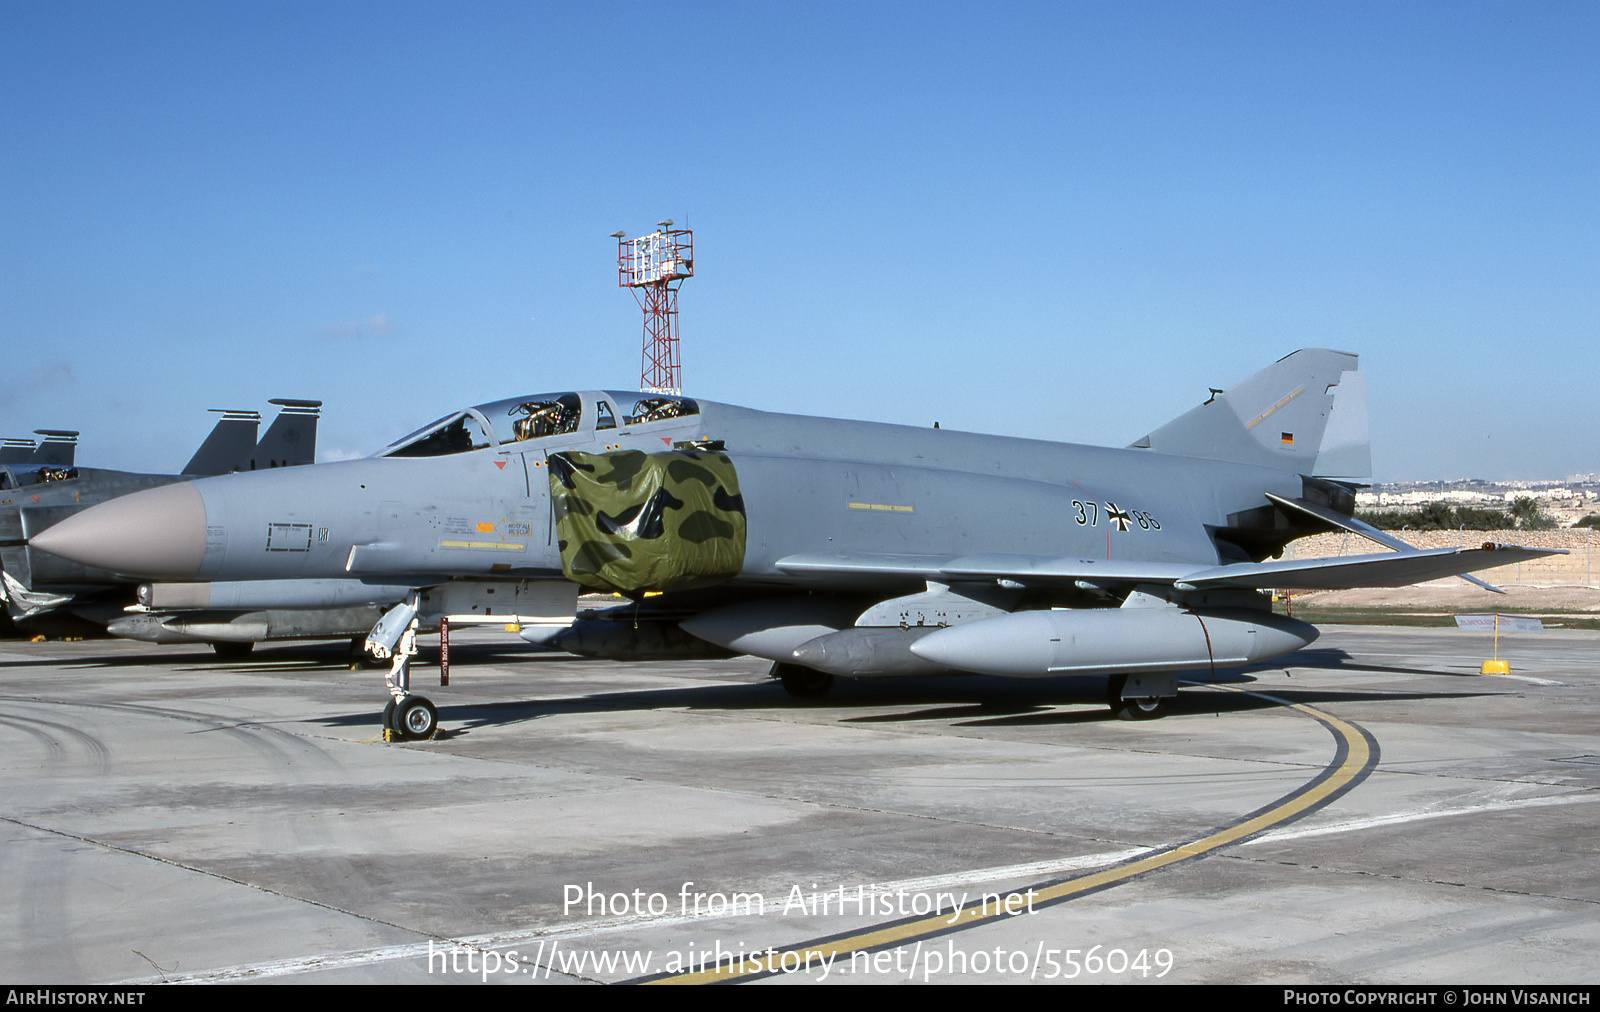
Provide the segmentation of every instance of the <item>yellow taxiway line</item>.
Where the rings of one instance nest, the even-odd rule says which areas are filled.
[[[1318,720],[1333,736],[1337,745],[1334,757],[1314,779],[1268,805],[1206,835],[1101,869],[1032,887],[1032,908],[1059,903],[1109,888],[1178,863],[1193,860],[1284,825],[1328,805],[1361,782],[1377,764],[1379,751],[1376,741],[1365,729],[1310,706],[1222,685],[1213,686],[1264,698]],[[676,984],[734,983],[779,974],[783,955],[791,954],[791,963],[806,966],[859,952],[880,950],[971,928],[1012,916],[998,904],[964,908],[954,920],[946,913],[917,917],[771,950],[752,951],[737,964],[728,961],[700,971],[658,975],[636,979],[633,983]]]

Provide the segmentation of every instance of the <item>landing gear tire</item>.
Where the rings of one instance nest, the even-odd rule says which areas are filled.
[[[797,665],[776,663],[771,670],[771,677],[779,680],[787,693],[793,698],[800,700],[808,700],[821,698],[827,695],[831,688],[834,678],[832,674]]]
[[[250,642],[213,642],[211,646],[219,659],[233,661],[248,659],[253,651],[254,643]]]
[[[395,700],[391,697],[385,706],[382,717],[382,730],[387,733],[397,730],[394,720],[395,712],[397,704]]]
[[[1122,694],[1127,680],[1127,676],[1113,676],[1108,686],[1107,700],[1116,718],[1124,720],[1148,720],[1160,718],[1170,712],[1171,698],[1158,696],[1123,698]]]
[[[410,695],[397,702],[391,702],[392,713],[386,709],[386,715],[391,723],[391,729],[400,740],[426,740],[432,738],[438,727],[436,707],[423,696]]]

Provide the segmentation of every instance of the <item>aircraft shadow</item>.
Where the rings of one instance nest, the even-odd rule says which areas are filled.
[[[1320,648],[1299,651],[1268,662],[1232,670],[1239,671],[1266,671],[1297,667],[1324,670],[1354,671],[1386,673],[1457,676],[1458,672],[1444,671],[1428,668],[1363,663],[1355,659],[1345,650],[1338,648]]]
[[[1210,693],[1185,691],[1169,704],[1167,719],[1182,716],[1217,715],[1276,709],[1282,707],[1276,700],[1315,706],[1353,702],[1393,702],[1469,698],[1498,694],[1490,692],[1467,692],[1405,693],[1328,690],[1300,690],[1284,691],[1274,688],[1270,699],[1257,695],[1241,693]],[[1062,711],[965,721],[957,725],[975,727],[1081,723],[1114,719],[1107,709],[1103,712]]]
[[[663,709],[754,711],[794,710],[830,714],[840,723],[885,724],[943,721],[969,727],[1086,724],[1117,720],[1105,703],[1103,678],[1076,678],[1023,680],[978,676],[940,678],[838,679],[828,697],[815,700],[794,700],[775,682],[605,692],[557,698],[439,707],[439,718],[449,734],[468,733],[476,728],[505,726],[563,715],[649,711]],[[1289,702],[1322,705],[1346,702],[1381,702],[1465,698],[1497,694],[1492,692],[1394,692],[1324,689],[1273,689],[1272,696]],[[1171,716],[1235,713],[1278,708],[1282,704],[1246,693],[1197,691],[1189,687],[1170,704]],[[319,722],[330,727],[372,725],[377,719],[377,706],[372,711],[325,718]],[[1252,683],[1256,679],[1231,671],[1213,683]],[[898,712],[849,715],[851,710],[892,706]]]
[[[839,723],[885,724],[944,721],[972,727],[1086,724],[1116,719],[1105,704],[1103,677],[1071,677],[1020,680],[978,675],[881,679],[838,679],[828,697],[815,700],[794,700],[774,681],[605,692],[570,697],[439,707],[440,718],[451,735],[481,727],[504,726],[566,714],[642,711],[659,709],[836,711]],[[242,672],[335,672],[381,680],[382,667],[351,671],[347,642],[289,643],[261,648],[245,659],[225,659],[187,647],[181,652],[134,652],[0,662],[0,667],[52,667],[83,670],[160,665],[191,671],[230,669]],[[1457,674],[1420,668],[1363,664],[1341,648],[1305,650],[1265,663],[1218,672],[1196,671],[1182,673],[1190,685],[1255,683],[1252,673],[1292,669],[1436,675]],[[452,667],[507,663],[531,665],[536,676],[538,664],[608,664],[616,662],[534,650],[517,641],[452,644]],[[1400,693],[1274,688],[1274,697],[1309,704],[1461,698],[1496,694],[1491,692]],[[1169,705],[1172,716],[1230,713],[1270,709],[1279,704],[1241,693],[1196,692],[1191,687]],[[381,686],[375,683],[372,709],[324,718],[318,722],[330,728],[376,725],[382,706]],[[412,667],[414,679],[437,665],[437,648],[421,651]],[[897,712],[848,715],[863,708],[892,708]]]

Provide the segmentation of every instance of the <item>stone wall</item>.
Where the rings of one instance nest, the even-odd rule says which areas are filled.
[[[1553,556],[1476,573],[1479,577],[1500,586],[1557,587],[1600,587],[1600,539],[1591,528],[1568,528],[1549,531],[1393,531],[1385,532],[1421,549],[1456,547],[1478,547],[1487,542],[1537,548],[1566,549],[1570,554]],[[1354,534],[1336,533],[1304,538],[1289,544],[1283,558],[1312,558],[1367,554],[1388,550]]]

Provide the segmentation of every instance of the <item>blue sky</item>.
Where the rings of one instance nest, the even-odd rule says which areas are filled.
[[[324,454],[363,454],[457,406],[533,391],[638,385],[641,312],[615,282],[613,230],[641,234],[664,216],[695,229],[698,274],[680,294],[685,392],[749,406],[1122,445],[1298,346],[1359,351],[1368,376],[1376,478],[1534,478],[1600,470],[1595,389],[1600,360],[1600,8],[1590,3],[892,3],[718,4],[84,3],[5,0],[0,18],[0,436],[53,426],[83,430],[80,463],[158,470],[181,466],[212,424],[205,408],[258,408],[274,395],[324,399]]]

